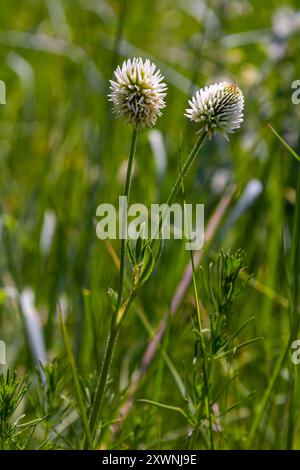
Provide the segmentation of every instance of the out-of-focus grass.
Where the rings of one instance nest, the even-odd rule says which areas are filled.
[[[290,334],[289,310],[276,296],[290,300],[289,258],[296,199],[296,183],[299,165],[278,142],[265,123],[270,122],[294,150],[299,152],[299,130],[300,106],[291,103],[292,81],[300,78],[299,49],[299,16],[296,0],[275,1],[175,0],[116,1],[70,0],[26,1],[2,0],[0,7],[0,79],[6,81],[7,105],[0,105],[0,339],[6,341],[9,367],[36,377],[22,303],[17,300],[27,287],[35,294],[34,306],[41,322],[48,360],[65,353],[56,312],[58,302],[65,316],[80,374],[85,377],[94,373],[101,360],[110,319],[110,306],[106,288],[116,286],[117,273],[105,245],[95,237],[95,208],[102,202],[117,203],[123,183],[130,131],[123,123],[113,120],[107,99],[108,81],[113,75],[113,68],[127,56],[151,57],[160,68],[168,84],[167,107],[155,130],[143,132],[139,137],[132,201],[149,203],[164,202],[177,173],[177,158],[180,133],[183,139],[183,158],[187,155],[195,138],[195,129],[182,115],[193,88],[225,78],[236,81],[245,94],[245,122],[228,144],[222,137],[206,143],[199,160],[185,183],[188,202],[204,202],[207,221],[228,186],[234,181],[237,185],[237,194],[216,238],[203,258],[204,270],[215,250],[242,247],[247,253],[248,269],[257,281],[274,292],[275,296],[268,296],[253,282],[241,293],[230,321],[233,329],[254,315],[255,319],[247,329],[250,336],[264,336],[264,340],[241,352],[234,360],[234,370],[239,371],[238,384],[239,397],[228,397],[234,403],[255,389],[253,398],[224,418],[224,435],[221,431],[215,440],[217,448],[247,448],[247,436],[264,392],[268,386],[276,360],[286,345]],[[138,402],[134,406],[112,444],[121,447],[185,448],[184,422],[179,415]],[[165,244],[159,266],[141,293],[140,301],[154,330],[169,305],[189,258],[183,243],[175,240]],[[291,409],[296,417],[298,410],[299,380],[290,405],[292,373],[288,358],[270,398],[253,442],[257,448],[286,448]],[[117,348],[112,376],[112,389],[120,400],[141,360],[150,335],[132,311]],[[194,308],[192,288],[178,312],[169,322],[163,345],[182,379],[193,361],[193,339],[191,317]],[[179,406],[184,401],[175,390],[172,377],[162,356],[158,354],[140,385],[136,396]],[[262,191],[247,209],[243,205],[238,217],[232,217],[248,183],[255,179],[261,181]],[[295,418],[292,447],[300,447],[300,430]],[[204,307],[208,300],[198,276],[198,292]],[[37,434],[33,446],[41,445],[42,439]],[[113,416],[118,404],[109,405]],[[300,272],[293,272],[294,282]]]

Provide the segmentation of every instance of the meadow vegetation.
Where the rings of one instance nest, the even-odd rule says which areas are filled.
[[[6,364],[0,365],[0,449],[300,449],[299,402],[299,366],[292,359],[294,342],[299,339],[300,217],[300,149],[299,136],[300,100],[292,99],[295,81],[300,79],[299,45],[300,33],[300,12],[297,0],[241,0],[25,0],[2,0],[0,4],[0,79],[6,84],[6,104],[0,104],[0,339],[6,345]],[[96,234],[98,204],[109,203],[118,206],[119,196],[129,191],[127,163],[132,161],[130,201],[149,205],[166,202],[205,204],[205,245],[201,251],[186,251],[186,240],[149,241],[140,239],[135,243],[99,239]],[[156,64],[167,85],[164,107],[154,126],[135,130],[122,119],[115,119],[108,96],[115,68],[130,57],[141,57]],[[237,84],[245,97],[244,120],[228,141],[222,134],[199,137],[199,125],[183,115],[197,89],[223,80]],[[192,154],[194,163],[185,172],[185,164]]]

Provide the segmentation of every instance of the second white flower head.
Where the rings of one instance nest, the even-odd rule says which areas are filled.
[[[235,129],[239,128],[243,118],[244,98],[242,93],[238,86],[234,84],[226,82],[220,82],[198,90],[189,102],[190,108],[186,110],[185,116],[201,125],[201,129],[203,129],[208,133],[210,137],[216,132],[220,132],[227,137],[227,133],[232,133]]]
[[[141,128],[154,125],[156,121],[157,117],[161,115],[161,111],[165,106],[164,98],[166,93],[167,86],[162,82],[164,78],[154,64],[147,60],[144,61],[140,58],[133,58],[123,62],[122,67],[118,66],[115,72],[116,81],[111,80],[110,84],[111,93],[108,98],[113,102],[114,110],[118,117],[122,117],[135,128]]]

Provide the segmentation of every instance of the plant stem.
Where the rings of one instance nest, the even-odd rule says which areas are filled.
[[[206,358],[204,348],[204,341],[203,337],[202,328],[201,314],[198,294],[196,280],[194,259],[192,251],[190,252],[192,268],[193,284],[196,305],[198,326],[200,338],[200,344],[201,354],[203,369],[203,374],[205,393],[206,391],[205,400],[206,413],[207,417],[209,426],[209,433],[210,449],[213,450],[214,448],[212,423],[211,412],[210,395],[208,373],[207,369]]]
[[[211,414],[210,397],[209,384],[205,352],[204,348],[205,348],[203,335],[202,328],[201,313],[198,293],[196,279],[196,272],[194,258],[192,249],[190,250],[190,254],[192,270],[192,276],[194,293],[196,306],[198,327],[200,339],[200,345],[202,362],[204,383],[205,391],[205,401],[206,415],[209,425],[209,437],[210,449],[213,450],[214,448],[213,435]],[[183,170],[180,163],[180,171],[179,175],[181,179],[181,183],[184,200],[184,208],[186,203],[185,194],[183,175]],[[186,215],[186,221],[188,229],[188,237],[190,242],[190,232],[189,219]],[[202,140],[200,146],[200,148],[202,144]]]
[[[207,135],[207,132],[202,132],[199,137],[196,143],[183,166],[171,191],[166,203],[167,207],[172,205],[178,193],[181,186],[182,181],[186,176],[198,154]],[[153,247],[156,238],[160,232],[163,224],[166,213],[164,210],[160,217],[157,228],[154,234],[151,245]]]
[[[123,293],[125,269],[126,238],[123,232],[123,236],[121,239],[120,262],[119,282],[118,287],[117,302],[112,317],[107,343],[100,375],[99,375],[97,384],[89,423],[92,436],[95,437],[98,419],[101,419],[105,393],[115,346],[119,335],[120,328],[117,322],[118,314],[121,305]],[[136,148],[137,130],[133,129],[129,154],[127,171],[124,191],[124,195],[129,201],[131,179],[132,167]],[[124,219],[125,214],[123,214],[122,226],[122,230],[124,230]],[[126,312],[131,304],[129,300],[126,307]]]
[[[92,436],[95,437],[98,419],[101,418],[104,400],[104,396],[114,351],[120,330],[120,326],[117,321],[118,317],[118,313],[121,306],[123,294],[125,270],[126,237],[123,236],[121,240],[119,281],[116,307],[113,314],[101,371],[98,380],[90,418],[90,427]],[[206,133],[202,133],[199,137],[187,160],[183,166],[181,174],[178,177],[172,189],[167,201],[168,205],[172,204],[180,188],[182,179],[186,176],[199,151],[206,136]],[[127,202],[129,201],[132,166],[136,148],[137,130],[133,129],[128,161],[128,165],[125,184],[124,194],[127,198]],[[130,297],[132,300],[128,300],[125,311],[126,313],[132,301],[134,297],[134,292]],[[163,222],[163,215],[159,225]],[[124,230],[124,219],[122,225]]]
[[[205,348],[202,328],[201,313],[198,293],[196,279],[196,273],[193,253],[191,249],[190,253],[192,272],[193,286],[196,306],[198,327],[200,339],[201,358],[202,360],[203,374],[205,393],[205,400],[206,416],[208,421],[209,427],[209,435],[210,449],[212,450],[214,449],[213,434],[211,414],[210,395],[209,387],[209,383],[205,353],[204,346]],[[188,231],[190,234],[190,229],[188,225]],[[187,219],[187,225],[189,222]]]
[[[138,130],[134,129],[133,130],[130,149],[129,155],[127,171],[125,184],[124,195],[127,199],[127,202],[129,202],[132,167],[136,147],[137,131]],[[121,240],[120,263],[119,283],[117,303],[116,312],[120,306],[122,300],[124,280],[125,268],[125,259],[126,241],[126,237],[123,236]],[[123,215],[122,226],[124,231],[124,213]],[[127,232],[127,226],[126,229]]]
[[[186,176],[199,152],[206,137],[207,133],[202,131],[195,145],[189,155],[186,161],[182,167],[180,174],[179,174],[175,183],[167,200],[167,204],[169,205],[173,203],[176,197],[182,183],[182,181]]]
[[[114,328],[113,325],[111,325],[104,356],[102,368],[99,377],[95,393],[90,420],[90,428],[92,436],[94,437],[97,426],[98,418],[101,418],[102,409],[103,409],[104,396],[105,392],[111,365],[113,354],[119,333],[119,329]]]

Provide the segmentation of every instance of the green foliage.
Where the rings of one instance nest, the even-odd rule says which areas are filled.
[[[27,437],[23,435],[32,427],[28,424],[21,424],[22,416],[14,421],[13,417],[28,390],[28,383],[27,379],[18,379],[16,373],[12,374],[8,370],[6,374],[2,373],[0,375],[0,450],[25,448]]]
[[[96,419],[92,445],[96,448],[221,449],[300,449],[299,398],[300,394],[299,367],[291,362],[290,344],[299,337],[299,241],[300,225],[299,130],[300,104],[292,104],[292,82],[300,78],[299,45],[299,3],[295,0],[271,1],[175,0],[79,0],[33,1],[1,0],[0,5],[0,79],[6,82],[6,104],[0,106],[0,339],[6,342],[7,366],[0,365],[0,443],[2,449],[80,449],[87,446],[87,430],[113,315],[116,310],[120,326],[101,406],[101,419]],[[102,242],[95,234],[97,205],[105,202],[117,205],[124,188],[127,157],[130,144],[130,128],[113,118],[107,96],[114,68],[126,58],[135,56],[151,59],[158,65],[168,85],[167,105],[155,128],[139,133],[132,172],[131,201],[147,204],[166,202],[171,189],[182,184],[177,162],[179,144],[183,166],[197,142],[197,125],[189,123],[183,115],[194,89],[224,79],[235,81],[245,94],[245,118],[242,127],[228,142],[220,136],[206,140],[184,179],[185,194],[177,193],[176,202],[205,203],[206,243],[203,252],[194,254],[193,278],[191,274],[191,259],[183,241],[171,240],[158,247],[141,238],[125,248],[122,302],[118,298],[120,241]],[[20,300],[29,287],[34,298],[29,306]],[[60,305],[65,331],[61,327],[56,305]]]
[[[239,250],[234,253],[229,252],[225,253],[222,251],[218,257],[216,265],[216,279],[213,281],[213,272],[214,266],[212,262],[209,267],[209,274],[208,279],[204,281],[206,286],[207,290],[213,309],[210,315],[211,347],[212,354],[216,354],[225,348],[230,345],[230,338],[227,332],[228,318],[232,313],[232,306],[234,301],[241,291],[245,284],[238,277],[244,267],[244,261],[245,255],[243,251]],[[215,289],[213,285],[214,281],[217,284]]]
[[[213,447],[211,432],[223,434],[225,427],[228,439],[230,431],[226,426],[226,420],[231,412],[237,413],[239,408],[251,397],[253,393],[248,393],[235,403],[228,403],[226,397],[232,388],[236,388],[236,380],[238,373],[234,370],[240,368],[234,366],[238,359],[238,350],[257,342],[263,338],[251,339],[235,345],[244,329],[250,322],[240,325],[237,331],[231,333],[228,328],[228,321],[240,292],[246,283],[239,280],[239,275],[245,268],[244,264],[245,254],[240,249],[233,253],[221,251],[215,264],[211,262],[207,276],[204,273],[204,280],[213,309],[208,314],[208,323],[204,329],[201,323],[194,327],[195,339],[194,356],[191,371],[186,374],[185,385],[185,404],[183,408],[150,400],[140,400],[146,403],[161,408],[179,413],[185,418],[188,427],[192,429],[189,434],[190,447],[197,446],[200,440],[206,448]],[[214,378],[217,374],[222,380],[222,386],[215,390]],[[212,391],[215,395],[213,400],[211,396]],[[210,421],[211,431],[208,430]],[[215,270],[217,275],[213,276]],[[235,393],[239,394],[237,388]]]

